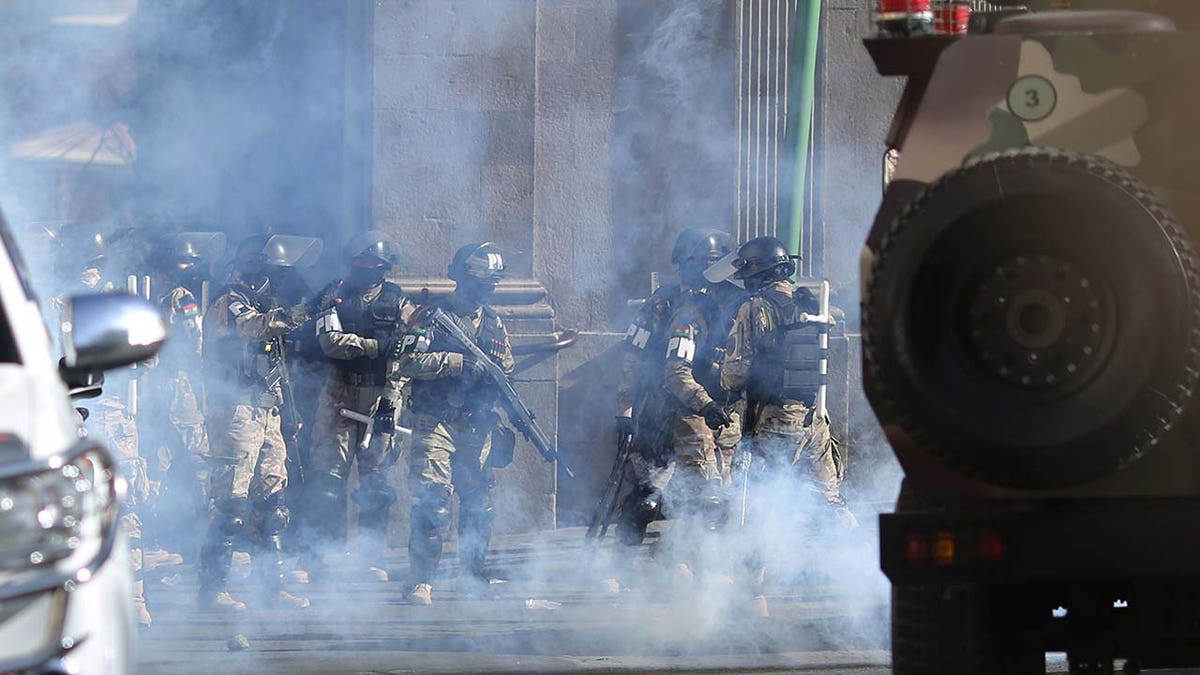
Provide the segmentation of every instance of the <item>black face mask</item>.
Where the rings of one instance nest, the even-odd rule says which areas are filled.
[[[720,260],[720,257],[711,257],[697,260],[693,259],[686,261],[680,268],[680,280],[686,286],[693,288],[700,288],[710,284],[704,277],[704,272],[713,264]]]
[[[471,302],[477,304],[486,304],[491,300],[494,295],[498,281],[471,277],[472,278],[459,282],[458,289],[459,293],[466,299]]]
[[[172,267],[168,275],[171,281],[180,286],[192,290],[199,287],[203,277],[199,269],[194,265],[189,267]]]
[[[270,282],[270,276],[264,266],[258,263],[250,263],[243,266],[239,271],[238,276],[240,280],[260,297],[269,292]]]
[[[380,284],[384,281],[387,269],[383,267],[352,267],[350,272],[346,279],[346,283],[349,287],[359,289],[365,289],[373,287]]]

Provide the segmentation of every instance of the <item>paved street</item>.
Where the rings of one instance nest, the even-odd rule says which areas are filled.
[[[689,671],[886,673],[886,600],[878,594],[815,575],[772,586],[770,619],[751,619],[748,601],[728,583],[698,581],[689,586],[652,559],[653,539],[643,550],[631,578],[647,581],[616,596],[604,590],[597,564],[609,553],[584,550],[582,529],[573,528],[530,536],[496,537],[492,569],[509,580],[484,597],[469,597],[456,590],[454,553],[447,554],[446,579],[435,588],[435,606],[414,608],[403,603],[404,584],[353,581],[296,586],[313,600],[310,609],[287,613],[251,608],[235,619],[195,611],[195,574],[190,565],[150,571],[147,591],[156,624],[142,642],[140,659],[143,673],[218,672],[447,672],[612,671],[630,669]],[[403,551],[393,551],[393,579],[400,579],[406,566]],[[227,643],[237,633],[248,639],[249,648],[231,652]],[[250,588],[234,588],[248,603],[252,600]]]

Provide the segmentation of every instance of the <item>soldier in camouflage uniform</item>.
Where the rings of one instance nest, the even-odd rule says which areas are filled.
[[[192,524],[197,516],[205,513],[209,457],[208,441],[201,404],[203,397],[200,381],[201,342],[200,291],[207,262],[221,257],[225,247],[224,234],[209,232],[186,232],[167,237],[160,250],[162,270],[153,287],[159,308],[170,327],[170,339],[159,355],[158,364],[146,377],[147,388],[157,394],[145,400],[143,423],[152,427],[147,433],[152,459],[151,467],[160,475],[160,493],[156,527],[161,537],[192,551],[199,547],[198,537]]]
[[[144,596],[144,554],[142,542],[143,525],[141,516],[151,497],[151,488],[145,459],[140,455],[137,421],[130,411],[127,400],[128,375],[121,371],[107,373],[102,394],[95,402],[96,414],[90,416],[87,426],[91,432],[99,433],[101,439],[116,455],[119,468],[127,486],[121,521],[127,535],[134,580],[134,600],[139,626],[148,629],[153,621]],[[116,292],[120,287],[107,278],[109,238],[100,228],[71,225],[64,226],[57,240],[69,249],[60,250],[56,263],[57,271],[70,285],[52,299],[51,304],[60,313],[66,294],[76,292]]]
[[[731,474],[732,459],[741,435],[740,415],[732,406],[735,396],[721,388],[720,373],[730,322],[742,295],[740,289],[728,282],[713,284],[704,280],[703,271],[732,251],[732,241],[727,234],[709,230],[686,242],[686,249],[677,252],[682,278],[682,291],[671,319],[662,386],[670,396],[672,411],[672,440],[675,468],[667,493],[667,513],[678,521],[672,531],[673,553],[680,558],[679,569],[685,578],[692,576],[688,560],[695,560],[698,533],[717,530],[726,520],[726,500],[724,496]]]
[[[437,307],[461,323],[468,334],[474,335],[477,345],[507,373],[515,366],[506,327],[488,303],[506,270],[501,252],[491,243],[465,245],[457,251],[448,269],[448,276],[456,282],[454,294],[416,312],[399,351],[399,374],[412,380],[411,408],[414,414],[414,437],[409,462],[410,492],[414,501],[410,516],[410,604],[431,605],[432,582],[441,556],[444,537],[450,522],[451,495],[459,493],[458,551],[465,580],[486,584],[484,565],[495,515],[490,493],[495,481],[494,470],[510,463],[515,440],[512,431],[499,425],[499,417],[494,410],[499,392],[485,382],[485,370],[464,348],[437,330],[427,315]]]
[[[358,462],[358,485],[352,497],[358,509],[358,551],[372,579],[388,581],[383,558],[390,507],[398,497],[386,480],[386,471],[398,457],[393,437],[397,411],[402,407],[403,378],[387,377],[393,356],[415,308],[398,285],[385,280],[385,276],[399,260],[399,245],[384,233],[369,231],[354,238],[345,250],[351,269],[347,277],[331,285],[322,295],[315,330],[323,353],[333,365],[320,396],[314,431],[314,445],[306,475],[308,519],[321,541],[343,542],[345,534],[347,486],[352,463]],[[342,409],[375,417],[369,447],[361,448],[367,426],[341,414]],[[309,564],[309,572],[320,568],[318,560]]]
[[[778,238],[760,237],[741,245],[733,262],[733,277],[742,281],[751,294],[738,309],[728,336],[725,359],[721,367],[721,384],[726,390],[745,392],[751,424],[747,430],[754,458],[751,495],[759,501],[777,499],[781,491],[788,494],[786,507],[800,516],[814,500],[818,512],[823,508],[829,520],[847,529],[858,525],[839,492],[844,466],[827,418],[816,414],[815,403],[820,381],[817,369],[820,358],[819,330],[808,318],[821,315],[817,301],[808,290],[799,288],[790,280],[795,271],[795,261]],[[763,568],[757,559],[752,577],[761,585]],[[766,615],[766,602],[761,593],[754,598],[761,614]],[[809,489],[797,495],[792,487],[797,483]]]
[[[282,495],[287,482],[286,445],[281,431],[280,338],[307,321],[312,309],[302,304],[290,307],[270,307],[271,272],[274,268],[295,266],[320,254],[320,240],[276,235],[250,237],[239,246],[236,258],[238,269],[233,282],[219,293],[203,320],[203,360],[207,378],[208,428],[212,461],[210,492],[213,503],[206,540],[201,552],[199,605],[203,608],[238,611],[246,605],[230,596],[227,586],[234,540],[248,519],[255,547],[254,562],[266,590],[268,603],[290,608],[308,607],[308,599],[293,595],[284,589],[282,537],[291,516]]]

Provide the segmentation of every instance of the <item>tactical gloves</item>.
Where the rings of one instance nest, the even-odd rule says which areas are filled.
[[[464,355],[463,359],[462,376],[466,379],[473,381],[483,380],[487,378],[487,369],[484,363],[469,355]]]
[[[380,353],[381,356],[385,356],[388,360],[395,360],[399,358],[401,354],[403,341],[402,337],[391,337],[381,344],[383,348]]]
[[[715,402],[710,402],[699,411],[699,414],[703,416],[706,424],[710,429],[717,430],[730,425],[732,422],[731,412]]]
[[[393,434],[395,430],[395,418],[396,410],[393,402],[383,397],[380,401],[374,417],[374,432],[378,434]]]

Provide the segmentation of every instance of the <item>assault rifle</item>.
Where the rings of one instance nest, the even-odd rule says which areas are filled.
[[[574,473],[560,458],[554,445],[536,423],[534,414],[522,401],[506,375],[497,363],[482,351],[473,339],[456,320],[448,315],[443,309],[435,307],[431,315],[432,320],[440,329],[444,330],[449,338],[457,343],[484,368],[487,378],[495,384],[500,393],[500,402],[506,413],[511,424],[536,448],[546,461],[553,463],[557,462],[567,476],[574,478]]]
[[[618,498],[624,479],[624,470],[633,446],[633,434],[624,434],[619,437],[617,452],[605,490],[594,512],[592,521],[586,532],[586,539],[590,540],[596,538],[603,539],[607,532],[612,515],[616,508]]]
[[[288,366],[284,336],[278,336],[270,341],[270,346],[276,353],[275,357],[279,370],[279,382],[282,395],[281,418],[282,432],[286,442],[287,459],[294,471],[289,471],[289,477],[294,477],[297,483],[303,484],[305,471],[299,448],[299,437],[305,426],[296,406],[293,387]]]

